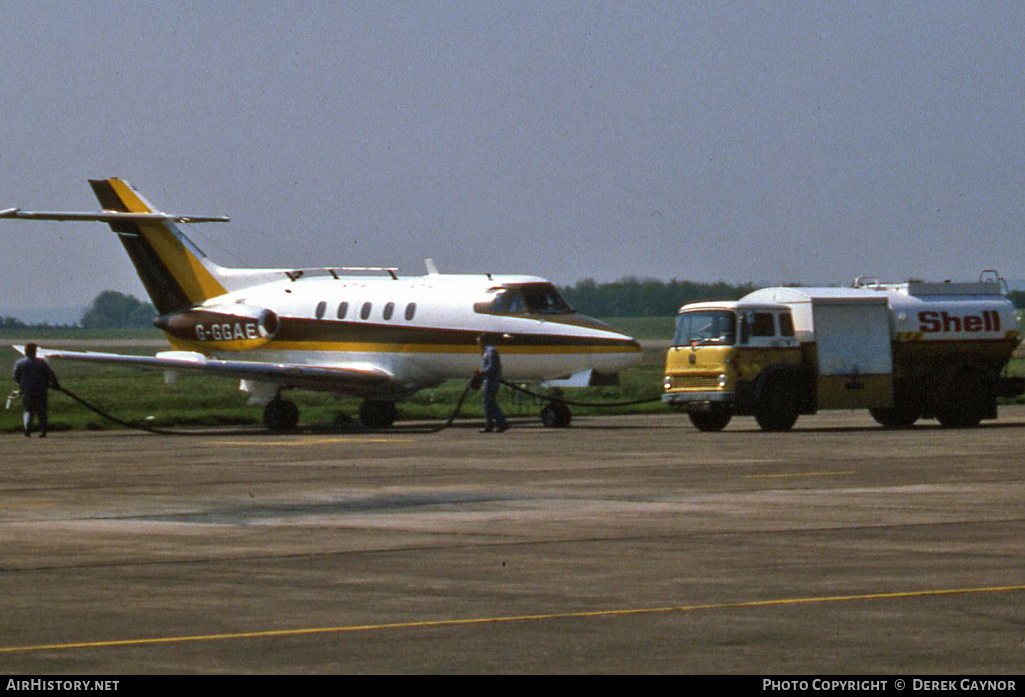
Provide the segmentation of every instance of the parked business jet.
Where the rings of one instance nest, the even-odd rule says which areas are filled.
[[[238,269],[218,266],[181,232],[177,223],[226,222],[224,217],[176,215],[160,212],[123,179],[89,180],[103,210],[96,212],[31,212],[13,208],[0,211],[0,218],[33,220],[106,222],[121,239],[159,315],[153,323],[164,332],[173,350],[150,356],[40,349],[39,357],[126,365],[164,370],[170,378],[179,373],[200,373],[239,379],[252,404],[264,404],[263,422],[274,431],[295,428],[299,417],[297,405],[281,397],[287,389],[306,389],[362,398],[360,421],[369,428],[389,427],[397,417],[395,402],[449,379],[468,378],[479,364],[478,335],[494,336],[502,356],[505,380],[539,382],[576,377],[576,384],[601,381],[640,359],[640,347],[634,339],[571,309],[550,282],[534,276],[440,274],[429,259],[427,275],[405,278],[392,268]],[[566,426],[571,415],[563,405],[552,403],[541,414],[546,426]]]

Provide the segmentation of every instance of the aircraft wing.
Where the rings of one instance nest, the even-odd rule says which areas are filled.
[[[86,351],[67,351],[39,347],[36,352],[39,358],[111,364],[185,373],[202,373],[226,377],[266,382],[284,386],[323,391],[342,391],[357,394],[385,386],[395,379],[392,373],[373,364],[354,362],[329,366],[214,359],[196,352],[180,351],[167,351],[154,356],[132,355]],[[24,346],[13,346],[17,351],[24,353]]]

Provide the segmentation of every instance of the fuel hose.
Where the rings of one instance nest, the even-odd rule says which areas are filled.
[[[148,426],[144,424],[129,422],[121,419],[89,402],[61,385],[55,388],[87,409],[112,422],[127,428],[159,435],[184,435],[188,436],[207,435],[224,435],[220,432],[198,431],[175,431]],[[453,411],[446,421],[440,426],[423,430],[424,433],[436,433],[449,428],[458,416],[467,396],[472,388],[472,379],[466,385]],[[366,429],[368,432],[372,429]]]
[[[92,404],[70,391],[62,385],[54,389],[63,393],[73,400],[102,417],[112,422],[127,428],[139,430],[160,435],[200,435],[200,433],[196,433],[173,431],[166,430],[152,427],[142,424],[126,422]]]
[[[661,396],[628,401],[608,402],[588,402],[569,400],[556,396],[537,393],[529,390],[519,385],[502,380],[501,383],[513,390],[540,400],[551,402],[556,402],[570,406],[590,407],[599,408],[610,408],[630,406],[657,402],[661,401]]]
[[[105,419],[129,429],[138,430],[158,435],[183,435],[187,436],[206,435],[224,435],[207,431],[181,431],[164,429],[123,420],[93,404],[61,385],[56,389],[84,407]],[[587,402],[568,400],[556,396],[537,393],[515,384],[502,380],[502,384],[513,390],[544,401],[561,403],[570,406],[609,408],[631,406],[660,401],[661,397],[615,402]],[[439,426],[426,429],[418,429],[418,432],[429,433],[438,433],[452,426],[460,412],[470,391],[474,389],[474,381],[472,377],[466,384],[450,416]]]

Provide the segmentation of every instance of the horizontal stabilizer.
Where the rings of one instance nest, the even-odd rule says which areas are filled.
[[[16,208],[0,210],[0,218],[7,218],[31,220],[70,221],[124,222],[167,222],[190,223],[217,222],[230,222],[230,218],[226,216],[210,216],[180,215],[157,212],[140,213],[132,212],[106,211],[83,212],[39,211],[26,211]]]

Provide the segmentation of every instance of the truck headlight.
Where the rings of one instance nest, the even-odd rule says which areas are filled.
[[[724,373],[718,375],[718,387],[723,388],[727,385],[727,375]]]

